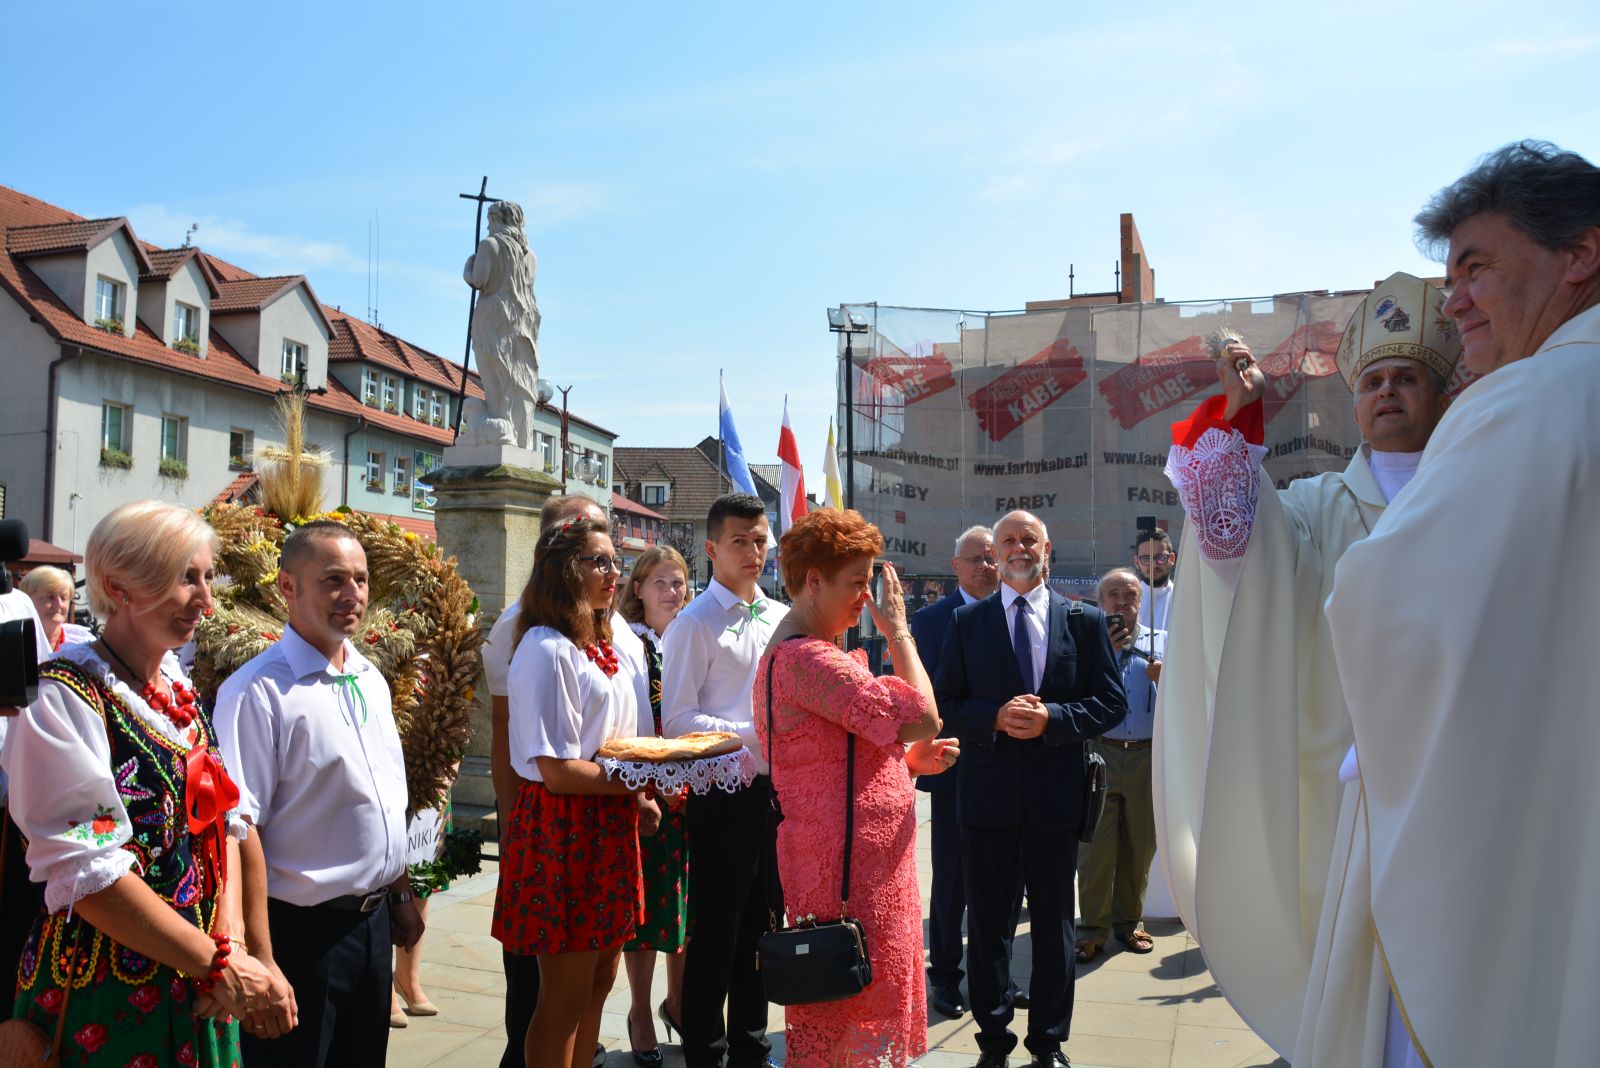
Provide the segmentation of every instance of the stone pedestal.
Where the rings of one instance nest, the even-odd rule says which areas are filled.
[[[436,499],[434,520],[440,549],[456,558],[459,573],[478,597],[480,626],[485,634],[504,610],[514,607],[531,572],[534,550],[539,534],[539,512],[549,497],[562,491],[559,480],[542,471],[540,459],[530,451],[507,446],[446,447],[442,467],[429,476]],[[489,770],[490,702],[487,686],[480,685],[473,715],[473,736],[452,794],[459,822],[468,823],[485,808],[492,813],[495,801]],[[486,837],[492,836],[493,826],[485,826]]]

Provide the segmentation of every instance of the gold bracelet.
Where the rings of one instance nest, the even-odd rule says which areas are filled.
[[[915,641],[912,635],[907,631],[903,631],[896,634],[890,639],[891,643],[905,642],[909,642],[915,645]]]

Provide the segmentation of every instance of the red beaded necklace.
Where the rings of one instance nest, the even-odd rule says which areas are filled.
[[[147,682],[141,692],[141,696],[151,708],[161,713],[180,730],[186,730],[197,716],[197,694],[178,680],[171,680],[171,695],[161,692],[157,682]],[[137,679],[138,675],[101,635],[99,642],[130,676]]]
[[[620,663],[613,646],[606,642],[602,641],[597,644],[589,644],[584,647],[586,655],[593,662],[609,677],[614,676],[619,669]]]
[[[198,710],[196,693],[175,679],[170,684],[171,696],[160,691],[155,683],[149,683],[142,689],[142,696],[151,707],[165,715],[174,725],[181,729],[187,729],[195,718]]]

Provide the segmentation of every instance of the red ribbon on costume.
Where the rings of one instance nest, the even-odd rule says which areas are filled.
[[[227,774],[221,762],[206,744],[200,743],[190,750],[186,760],[185,804],[189,832],[197,837],[201,849],[217,876],[217,890],[221,889],[226,879],[226,853],[227,813],[237,807],[240,800],[240,790]]]

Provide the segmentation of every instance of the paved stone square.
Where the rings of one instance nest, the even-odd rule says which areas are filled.
[[[1066,1049],[1075,1065],[1111,1068],[1232,1068],[1285,1065],[1233,1012],[1210,978],[1197,946],[1178,922],[1158,921],[1148,924],[1157,948],[1146,956],[1116,950],[1079,972],[1072,1036]],[[504,986],[499,946],[489,935],[496,877],[492,863],[483,872],[436,897],[430,905],[423,968],[424,988],[442,1014],[429,1018],[411,1018],[409,1027],[392,1032],[388,1061],[390,1068],[493,1068],[506,1044],[502,1018]],[[931,1068],[971,1066],[977,1058],[976,1029],[970,1015],[950,1021],[930,1012],[929,1053],[916,1063]],[[625,1029],[629,998],[625,976],[619,972],[618,982],[607,1004],[600,1037],[608,1049],[607,1068],[632,1066]],[[1015,971],[1021,980],[1030,968],[1026,915],[1017,937]],[[770,1024],[778,1059],[782,1061],[783,1008],[773,1005]],[[925,908],[929,867],[925,831],[919,837],[919,871]],[[668,1068],[683,1065],[676,1043],[662,1041]],[[659,956],[652,1003],[659,1004],[666,987]],[[926,799],[920,795],[919,819],[926,821]],[[1026,1063],[1020,1046],[1011,1063]]]

